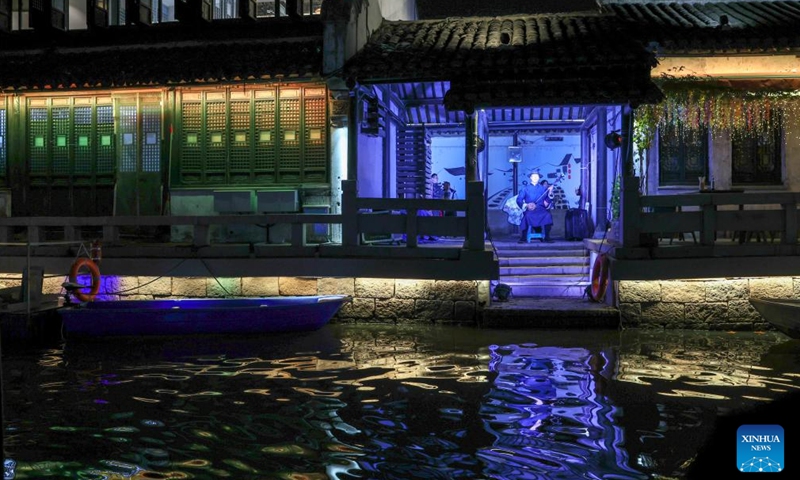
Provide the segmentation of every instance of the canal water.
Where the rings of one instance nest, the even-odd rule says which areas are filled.
[[[331,325],[310,334],[238,338],[175,339],[141,342],[63,343],[45,347],[3,348],[5,478],[148,479],[620,479],[685,478],[699,451],[712,437],[718,417],[763,405],[799,389],[798,345],[781,334],[672,331],[505,331],[452,327],[356,325]]]

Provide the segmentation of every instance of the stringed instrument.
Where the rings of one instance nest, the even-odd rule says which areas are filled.
[[[507,221],[512,224],[518,226],[521,224],[524,213],[524,209],[517,204],[517,199],[518,195],[513,195],[507,199],[502,208],[502,209],[508,216]],[[557,185],[562,182],[565,176],[562,172],[556,180],[555,180],[535,203],[541,201],[544,196],[552,193],[552,189]],[[548,209],[552,207],[552,201],[548,208]]]

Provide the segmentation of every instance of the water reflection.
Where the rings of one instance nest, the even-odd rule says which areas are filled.
[[[478,454],[487,464],[486,471],[493,476],[505,478],[558,479],[591,478],[594,471],[618,479],[647,478],[630,468],[626,451],[622,448],[624,441],[623,431],[614,421],[618,409],[602,394],[606,379],[601,375],[608,362],[603,352],[592,353],[584,348],[561,348],[532,345],[509,345],[505,346],[491,346],[490,370],[497,375],[481,409],[487,430],[497,437],[492,448],[482,449]]]
[[[779,335],[682,332],[509,332],[454,328],[363,326],[332,326],[309,334],[246,339],[214,338],[141,343],[77,344],[37,351],[4,351],[6,454],[16,461],[16,478],[144,479],[265,478],[307,479],[410,478],[528,479],[589,478],[641,479],[656,475],[681,477],[720,413],[768,400],[798,388],[797,350],[780,351],[786,337]]]

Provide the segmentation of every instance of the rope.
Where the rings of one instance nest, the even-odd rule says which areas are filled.
[[[212,272],[210,268],[207,264],[204,259],[200,259],[203,265],[205,266],[209,273],[214,279],[220,287],[226,294],[226,297],[233,297],[233,296],[225,287],[220,281],[216,275]]]
[[[183,258],[178,263],[163,274],[141,285],[127,289],[109,292],[107,291],[104,292],[105,295],[117,295],[137,290],[143,287],[151,284],[169,275],[169,273],[175,270],[188,259]]]

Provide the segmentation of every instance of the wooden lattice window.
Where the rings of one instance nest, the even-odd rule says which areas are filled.
[[[761,185],[778,185],[782,183],[782,153],[783,131],[780,117],[776,117],[770,123],[769,127],[760,133],[752,131],[742,134],[734,135],[732,139],[732,184]]]
[[[120,172],[144,172],[155,173],[161,171],[161,161],[162,111],[160,95],[125,95],[116,98],[117,135],[115,141],[119,155],[119,162],[118,166]],[[103,110],[103,117],[98,111],[98,121],[102,118],[113,122],[112,112]]]
[[[5,185],[5,180],[7,176],[7,148],[8,131],[7,110],[5,106],[5,98],[0,97],[0,184]]]
[[[429,196],[427,190],[429,185],[432,165],[430,145],[431,141],[430,132],[423,127],[414,126],[398,129],[396,139],[397,144],[396,165],[396,189],[398,198],[423,198]]]
[[[709,150],[708,145],[708,129],[688,129],[678,125],[659,128],[659,186],[680,185],[698,185],[698,177],[708,177]]]
[[[306,182],[327,183],[328,164],[327,145],[327,89],[323,86],[282,86],[245,90],[234,88],[204,92],[196,91],[183,92],[181,98],[181,130],[179,134],[181,153],[175,180],[180,186],[273,185],[285,185]]]
[[[81,183],[113,183],[114,165],[114,125],[113,108],[110,97],[60,97],[58,98],[35,98],[29,100],[28,117],[28,170],[32,177],[32,182]]]

